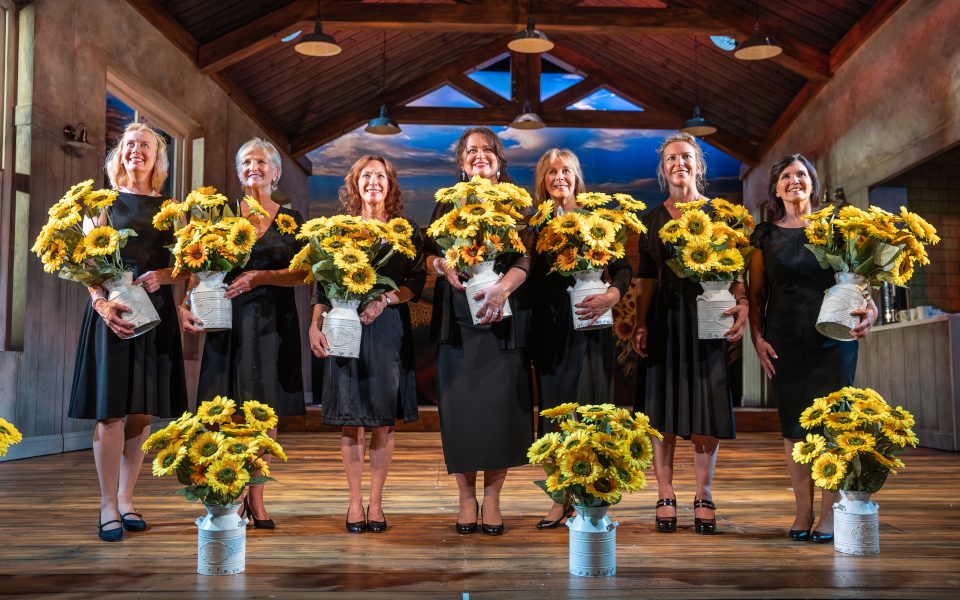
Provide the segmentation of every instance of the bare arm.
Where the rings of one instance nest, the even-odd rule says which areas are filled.
[[[656,279],[639,278],[637,305],[636,323],[633,336],[633,345],[636,352],[642,357],[647,357],[647,315],[652,299],[654,289],[656,285]]]
[[[241,273],[226,289],[225,296],[230,299],[234,298],[259,286],[268,285],[282,287],[292,287],[305,284],[305,271],[291,271],[284,269],[276,270],[252,270]]]
[[[755,248],[751,255],[749,270],[749,287],[748,291],[749,303],[749,316],[752,342],[762,367],[769,379],[775,375],[775,367],[773,363],[778,357],[774,349],[763,336],[763,316],[768,298],[768,292],[766,284],[762,251]]]

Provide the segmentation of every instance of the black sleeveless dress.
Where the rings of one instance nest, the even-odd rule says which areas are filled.
[[[226,395],[239,404],[248,400],[255,400],[271,406],[280,416],[305,415],[304,389],[302,375],[300,326],[293,287],[264,285],[256,287],[232,299],[232,330],[206,333],[197,397],[198,404],[217,395]],[[286,270],[293,256],[304,244],[293,235],[280,232],[275,221],[255,244],[248,262],[244,267],[230,272],[224,280],[228,284],[244,272],[252,270]],[[304,222],[299,212],[280,207],[277,214],[291,215],[298,227]]]
[[[853,384],[858,356],[858,342],[833,340],[820,334],[815,327],[825,290],[834,284],[834,272],[820,267],[813,254],[804,246],[806,239],[803,228],[784,228],[769,222],[758,224],[751,238],[752,245],[762,251],[768,299],[763,311],[763,336],[773,348],[779,358],[773,360],[776,372],[772,382],[773,398],[777,406],[783,437],[792,440],[803,439],[808,432],[799,425],[799,415],[814,399]]]
[[[726,376],[727,340],[698,340],[697,298],[703,287],[691,279],[679,278],[667,264],[667,260],[676,256],[674,246],[662,243],[657,232],[672,218],[665,206],[661,205],[646,213],[642,220],[649,233],[641,235],[637,278],[657,280],[647,315],[646,389],[643,409],[650,418],[651,425],[660,431],[688,438],[693,434],[723,438],[735,438],[733,407]]]
[[[129,414],[148,414],[160,417],[178,416],[188,408],[179,325],[171,287],[163,286],[149,296],[161,320],[160,325],[137,337],[124,341],[112,332],[88,302],[83,318],[77,352],[68,415],[73,418],[99,420],[124,417]],[[172,253],[164,246],[174,243],[171,231],[157,231],[152,224],[152,219],[164,198],[137,194],[120,193],[110,210],[113,226],[117,229],[132,228],[138,236],[131,236],[120,252],[125,266],[132,271],[134,279],[146,272],[169,267]]]

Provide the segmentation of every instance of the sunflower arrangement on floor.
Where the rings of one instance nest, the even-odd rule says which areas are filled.
[[[831,491],[839,490],[874,493],[880,489],[889,474],[896,474],[896,470],[905,466],[897,456],[909,446],[917,447],[918,438],[911,428],[915,423],[914,417],[900,406],[892,409],[874,389],[845,387],[815,401],[800,415],[800,424],[804,429],[820,431],[822,433],[811,433],[794,445],[792,456],[798,464],[812,464],[812,474],[816,485]]]
[[[567,403],[540,412],[540,415],[559,423],[559,431],[545,434],[531,445],[527,455],[531,464],[542,464],[547,476],[545,480],[534,482],[557,503],[589,507],[608,506],[620,502],[623,494],[644,488],[647,483],[644,472],[653,460],[652,436],[662,440],[662,435],[650,425],[648,417],[640,412],[634,413],[611,404],[589,405]]]
[[[109,209],[119,193],[111,190],[93,188],[93,180],[86,180],[72,186],[48,211],[49,220],[42,228],[31,250],[41,259],[45,272],[58,274],[60,278],[77,282],[85,286],[97,286],[108,280],[121,276],[125,271],[119,250],[124,247],[129,237],[137,234],[131,229],[114,229]]]
[[[917,265],[924,266],[930,263],[925,246],[939,243],[940,239],[935,228],[918,215],[901,206],[899,216],[875,206],[865,210],[849,205],[838,208],[828,206],[805,217],[808,222],[805,232],[808,242],[806,246],[816,257],[821,267],[840,273],[853,273],[861,276],[874,286],[884,282],[906,287]]]
[[[705,199],[675,204],[682,213],[681,218],[669,220],[657,233],[663,242],[676,248],[677,257],[665,261],[678,277],[692,279],[696,281],[728,281],[741,280],[746,266],[746,260],[752,249],[749,238],[754,225],[754,220],[745,208],[717,197],[708,203]]]
[[[6,455],[10,446],[14,445],[22,441],[22,435],[15,426],[4,419],[0,417],[0,458]]]
[[[348,301],[352,300],[369,301],[381,294],[383,285],[397,290],[396,283],[379,272],[395,251],[413,259],[417,254],[412,240],[413,228],[406,219],[396,217],[385,223],[378,220],[348,215],[314,218],[302,224],[297,237],[307,242],[294,257],[289,266],[290,271],[303,270],[307,273],[307,282],[318,281],[328,298]],[[383,243],[389,246],[388,252],[381,252]],[[374,289],[379,284],[382,288]]]
[[[277,426],[278,418],[271,406],[255,401],[245,401],[241,408],[244,419],[241,423],[234,420],[237,410],[236,403],[229,398],[218,396],[199,405],[195,415],[188,412],[151,435],[143,445],[144,452],[158,452],[152,463],[153,475],[158,476],[174,475],[185,487],[179,491],[190,501],[201,501],[205,504],[226,506],[235,504],[247,486],[261,484],[271,480],[268,463],[264,459],[264,454],[270,454],[286,461],[287,457],[280,445],[267,434],[268,430]]]
[[[169,248],[174,256],[173,277],[184,270],[194,273],[207,271],[226,272],[245,265],[257,239],[257,230],[248,219],[235,215],[227,204],[228,199],[212,187],[201,187],[190,192],[183,202],[165,200],[153,220],[154,227],[159,230],[174,230],[175,244]],[[242,201],[246,203],[251,213],[260,216],[270,216],[252,196],[245,196]]]
[[[427,232],[445,253],[445,265],[460,271],[466,271],[470,267],[492,260],[504,253],[526,253],[526,248],[518,233],[526,227],[526,219],[522,211],[532,206],[532,198],[525,190],[512,184],[503,182],[494,184],[489,180],[476,176],[468,182],[461,182],[452,187],[439,189],[435,194],[436,202],[453,205],[452,209],[432,223]]]
[[[548,199],[542,202],[528,223],[539,231],[536,248],[538,252],[546,256],[551,265],[551,271],[569,276],[578,271],[604,269],[614,258],[622,258],[625,253],[625,244],[630,230],[639,233],[646,233],[646,228],[639,220],[639,213],[646,209],[646,205],[626,194],[609,194],[593,192],[578,194],[576,198],[579,208],[571,212],[556,214],[553,200]]]

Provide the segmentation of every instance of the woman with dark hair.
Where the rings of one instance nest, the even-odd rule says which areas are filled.
[[[444,454],[448,472],[455,475],[459,491],[459,513],[455,529],[463,535],[477,531],[477,521],[482,519],[482,532],[489,535],[500,535],[504,530],[499,496],[509,467],[527,464],[526,451],[533,439],[529,362],[525,355],[531,312],[524,285],[531,263],[529,255],[503,254],[496,259],[496,271],[504,275],[499,282],[477,294],[479,324],[474,326],[466,297],[463,274],[445,265],[442,251],[430,240],[425,251],[428,272],[436,277],[430,338],[438,343],[437,376],[438,405]],[[477,175],[494,183],[510,182],[503,145],[494,132],[485,126],[464,130],[456,146],[456,156],[460,181],[466,181]],[[477,470],[484,472],[482,511],[476,499]],[[431,220],[436,220],[450,210],[451,204],[437,203]],[[509,301],[513,317],[503,320],[503,306]],[[532,243],[526,235],[523,243],[529,248]]]
[[[236,154],[236,172],[245,193],[253,197],[269,215],[263,217],[252,213],[246,202],[237,202],[237,214],[250,220],[256,228],[258,236],[245,267],[228,272],[225,296],[232,300],[232,328],[226,331],[206,332],[197,396],[200,403],[222,394],[240,404],[249,400],[256,400],[270,406],[280,416],[301,415],[305,413],[301,360],[300,328],[293,287],[304,283],[304,273],[288,271],[289,263],[301,245],[294,235],[303,221],[298,211],[280,206],[271,196],[278,187],[282,164],[279,152],[273,144],[258,137],[243,144]],[[244,510],[257,529],[275,529],[275,524],[264,507],[263,485],[250,486],[244,502]],[[199,319],[184,305],[181,313],[184,330],[203,334]],[[276,426],[267,433],[276,440]]]
[[[160,193],[167,176],[166,145],[162,137],[144,123],[134,123],[127,126],[121,139],[109,154],[105,166],[111,187],[120,192],[110,209],[112,224],[116,229],[131,228],[137,232],[120,251],[125,266],[133,271],[137,283],[146,290],[162,321],[154,329],[131,339],[135,327],[122,316],[129,308],[107,298],[104,289],[98,286],[89,288],[91,300],[85,312],[79,340],[68,414],[73,419],[97,419],[93,437],[93,452],[101,491],[98,536],[105,541],[121,541],[125,531],[140,532],[148,528],[133,502],[133,492],[144,458],[142,445],[149,435],[152,416],[177,417],[188,407],[180,335],[173,295],[169,284],[173,283],[170,252],[165,248],[174,242],[171,232],[161,232],[151,225],[163,199]]]
[[[585,404],[613,403],[614,345],[612,330],[608,328],[587,331],[575,330],[568,290],[574,279],[555,272],[551,273],[547,261],[538,258],[534,262],[530,287],[537,292],[533,296],[533,328],[531,342],[537,380],[540,411],[570,402]],[[535,168],[535,189],[534,200],[537,205],[549,199],[553,200],[557,216],[578,209],[576,195],[586,191],[581,166],[577,157],[571,150],[552,148],[542,155]],[[610,286],[605,293],[588,296],[576,308],[576,317],[588,323],[600,317],[625,295],[631,280],[632,270],[626,258],[614,259],[606,269]],[[554,503],[547,515],[536,524],[537,529],[557,528],[573,511],[572,506]],[[541,435],[556,425],[541,417],[537,434]]]
[[[329,357],[329,345],[322,331],[324,313],[330,309],[331,303],[318,285],[313,301],[312,321],[309,331],[312,350],[317,357],[325,358],[322,397],[322,420],[325,425],[341,426],[341,453],[349,491],[349,505],[346,517],[346,529],[353,533],[386,531],[387,525],[382,506],[382,494],[395,446],[395,424],[398,417],[409,423],[418,419],[413,338],[408,302],[417,301],[427,276],[422,267],[420,231],[412,222],[416,257],[410,258],[395,252],[378,272],[394,281],[398,290],[379,285],[382,295],[364,305],[360,317],[362,325],[359,358]],[[357,160],[346,175],[339,196],[344,213],[385,222],[402,216],[401,192],[395,170],[389,161],[379,156],[367,155]],[[371,487],[368,508],[364,514],[361,486],[365,451],[365,428],[371,431],[369,450],[370,457]],[[387,252],[390,246],[383,246],[381,253]]]
[[[771,170],[767,196],[775,208],[773,220],[758,225],[751,238],[755,250],[750,260],[749,283],[751,337],[762,367],[772,383],[773,398],[777,406],[788,467],[796,501],[796,517],[788,535],[795,541],[831,542],[833,537],[833,506],[837,493],[823,490],[819,522],[814,528],[813,483],[808,465],[798,464],[792,458],[793,443],[805,436],[799,422],[800,413],[816,398],[853,384],[857,361],[858,345],[856,341],[837,341],[821,335],[815,327],[824,293],[834,282],[833,272],[820,267],[813,253],[804,247],[806,222],[803,217],[812,213],[812,203],[820,196],[820,182],[813,164],[799,153],[781,158]],[[854,311],[862,319],[850,332],[855,339],[867,335],[878,313],[872,298],[865,309]]]
[[[646,361],[645,411],[654,427],[663,433],[663,441],[653,439],[655,469],[659,494],[655,519],[657,532],[676,531],[676,501],[673,485],[673,460],[678,436],[692,441],[696,484],[694,503],[695,533],[716,534],[716,508],[713,502],[711,489],[720,440],[735,438],[733,408],[726,377],[727,343],[741,339],[747,320],[746,296],[743,284],[735,281],[730,288],[738,304],[724,313],[736,317],[724,340],[699,340],[697,328],[697,296],[703,291],[699,283],[676,275],[666,262],[677,255],[674,247],[662,241],[658,233],[667,221],[682,216],[675,204],[701,200],[705,187],[706,165],[701,147],[694,137],[683,132],[666,137],[659,149],[658,181],[670,191],[666,202],[647,213],[642,220],[649,233],[641,235],[638,272],[639,292],[634,347]]]

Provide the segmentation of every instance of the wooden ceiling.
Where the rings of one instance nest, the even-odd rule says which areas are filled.
[[[523,28],[527,18],[528,0],[339,0],[127,0],[227,92],[273,140],[297,158],[368,121],[383,103],[400,123],[508,125],[526,99],[550,126],[677,129],[690,116],[695,102],[719,129],[708,142],[747,163],[754,163],[855,49],[906,0],[769,0],[758,3],[761,28],[785,49],[779,57],[763,61],[741,61],[709,42],[709,35],[726,35],[742,42],[755,31],[755,0],[542,0],[532,3],[537,25],[557,45],[549,54],[577,72],[585,80],[540,103],[540,56],[516,54],[512,56],[513,100],[504,99],[465,76],[477,66],[503,54],[510,36]],[[311,32],[319,4],[325,32],[334,36],[344,50],[332,58],[306,58],[280,39],[296,31]],[[602,86],[645,108],[643,112],[565,110],[569,106]],[[404,106],[408,102],[447,84],[480,103],[482,108],[433,108]]]

